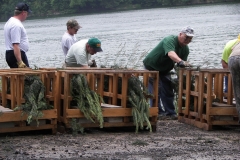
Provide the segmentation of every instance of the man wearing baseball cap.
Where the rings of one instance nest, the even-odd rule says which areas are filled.
[[[174,68],[175,62],[180,67],[187,67],[191,65],[186,61],[189,54],[189,50],[188,45],[191,42],[194,35],[194,30],[188,26],[183,28],[180,32],[178,36],[176,35],[171,35],[166,37],[147,55],[143,61],[144,67],[149,70],[159,71],[158,97],[159,119],[178,119],[175,111],[174,100],[174,94],[171,80],[171,76],[170,71]],[[152,93],[153,90],[152,85],[153,82],[151,78],[149,81],[149,91]]]
[[[77,40],[75,34],[77,34],[78,30],[81,28],[82,28],[79,24],[75,19],[71,19],[66,23],[67,29],[67,30],[62,37],[62,41],[61,41],[63,53],[65,57],[67,53],[71,46],[76,42],[77,42]]]
[[[77,42],[72,45],[69,50],[67,54],[65,59],[66,65],[66,67],[83,67],[88,68],[88,67],[93,64],[90,64],[89,61],[91,59],[91,55],[93,55],[97,53],[98,52],[102,52],[101,43],[99,39],[95,38],[91,38],[89,39],[84,39]]]
[[[26,20],[28,14],[32,12],[27,4],[23,2],[21,2],[16,5],[14,12],[14,16],[9,19],[6,23],[4,27],[5,44],[6,50],[6,56],[5,54],[7,65],[11,68],[22,68],[29,67],[28,59],[26,55],[27,50],[28,52],[29,47],[29,43],[26,30],[25,29],[22,23],[22,22]]]

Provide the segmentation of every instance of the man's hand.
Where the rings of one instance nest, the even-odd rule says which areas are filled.
[[[191,67],[191,65],[186,61],[181,60],[181,61],[177,63],[177,66],[182,67],[180,68]]]
[[[94,60],[92,60],[92,65],[91,63],[90,67],[97,67],[96,61]]]
[[[26,68],[27,67],[25,63],[23,61],[19,61],[18,63],[17,61],[18,68]]]

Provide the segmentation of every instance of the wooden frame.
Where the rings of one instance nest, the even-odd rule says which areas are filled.
[[[152,126],[156,127],[157,118],[158,112],[158,106],[157,108],[158,101],[157,97],[158,93],[157,87],[158,83],[158,72],[155,71],[139,70],[140,71],[132,70],[75,70],[58,70],[58,77],[59,81],[58,84],[60,89],[59,94],[58,121],[64,124],[68,129],[70,126],[70,120],[73,118],[84,118],[83,113],[79,109],[75,109],[71,108],[70,103],[72,99],[70,92],[70,83],[71,79],[74,74],[84,74],[88,81],[90,88],[95,91],[101,96],[105,96],[111,99],[111,100],[107,102],[109,105],[120,106],[116,103],[118,98],[121,102],[120,107],[108,108],[102,108],[103,118],[123,118],[123,122],[104,122],[103,127],[116,127],[135,126],[131,120],[132,115],[131,114],[131,108],[127,104],[127,91],[128,83],[127,85],[128,79],[132,76],[142,76],[144,85],[147,87],[148,83],[148,78],[150,77],[154,78],[154,88],[156,88],[154,95],[153,107],[150,108],[150,121]],[[98,127],[100,124],[90,123],[82,123],[81,126],[89,128],[90,127]],[[109,82],[108,91],[104,91],[104,77],[106,78],[107,75]],[[118,82],[119,77],[122,81],[122,89],[120,95],[117,90]]]
[[[9,127],[3,128],[0,127],[0,133],[11,132],[25,131],[34,130],[51,129],[53,134],[57,133],[56,132],[57,124],[57,111],[56,96],[53,95],[57,93],[56,82],[57,82],[56,71],[45,71],[26,69],[11,69],[9,70],[0,70],[0,75],[2,79],[2,88],[1,95],[2,105],[6,108],[7,101],[11,101],[10,109],[13,110],[18,106],[19,106],[23,103],[25,103],[25,99],[23,98],[24,88],[24,80],[26,75],[35,75],[39,76],[43,83],[45,87],[45,97],[48,103],[54,106],[54,109],[46,110],[43,111],[43,117],[38,119],[42,122],[38,127],[33,121],[29,126],[26,121],[28,116],[22,116],[22,111],[12,111],[14,112],[3,111],[0,120],[0,124],[11,124]]]
[[[225,69],[203,69],[199,71],[194,70],[190,69],[179,69],[179,92],[178,107],[179,115],[178,120],[181,122],[187,123],[198,127],[207,130],[212,130],[212,127],[216,125],[238,125],[238,117],[236,108],[233,102],[233,93],[232,86],[231,75],[229,71]],[[228,93],[223,93],[223,87],[224,81],[223,83],[224,76],[228,76]],[[191,78],[195,77],[194,90],[191,90],[191,84],[192,86]],[[183,103],[182,99],[185,95],[185,106]],[[190,104],[193,99],[193,108],[190,107]],[[184,77],[186,77],[186,80],[184,83]],[[186,81],[186,86],[185,88],[184,85]],[[226,97],[226,100],[223,98]],[[212,102],[215,100],[216,102]]]

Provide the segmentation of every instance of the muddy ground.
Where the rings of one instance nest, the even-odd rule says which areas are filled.
[[[157,126],[157,131],[152,133],[145,131],[141,131],[135,135],[134,128],[122,129],[90,129],[84,134],[78,134],[75,136],[70,133],[57,133],[57,135],[51,135],[50,132],[41,132],[6,134],[0,136],[0,159],[24,159],[22,160],[31,159],[94,159],[117,160],[124,159],[133,160],[178,159],[182,160],[191,159],[231,159],[240,159],[240,126],[227,126],[215,127],[213,131],[205,131],[189,125],[172,120],[166,121],[158,121]]]

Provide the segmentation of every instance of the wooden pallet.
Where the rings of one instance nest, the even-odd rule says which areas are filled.
[[[206,69],[198,71],[190,69],[180,69],[179,74],[179,88],[178,111],[179,114],[178,121],[190,124],[206,130],[211,130],[214,125],[238,125],[238,120],[236,107],[233,103],[233,93],[231,79],[231,75],[229,71],[224,69]],[[223,94],[223,80],[224,76],[228,76],[228,93]],[[194,84],[192,83],[192,79],[195,79]],[[223,97],[227,97],[226,101]],[[183,97],[185,97],[183,102]]]
[[[45,110],[43,112],[43,117],[42,117],[38,119],[39,125],[38,127],[36,121],[31,122],[33,123],[27,124],[27,117],[26,115],[22,115],[22,112],[20,111],[15,111],[8,109],[5,108],[3,109],[0,108],[1,115],[0,116],[0,133],[17,132],[24,131],[43,130],[50,129],[52,132],[52,134],[55,134],[57,130],[57,109]]]

